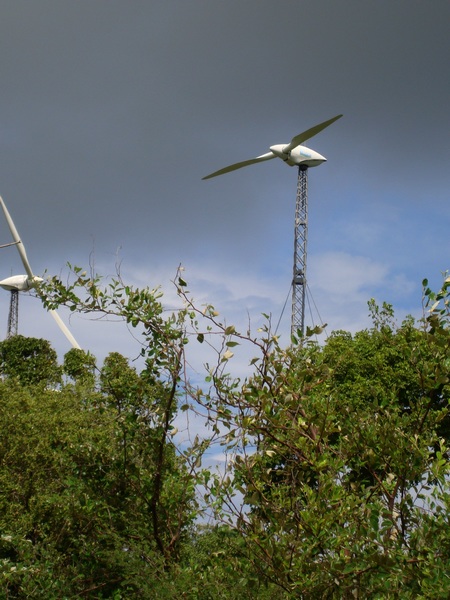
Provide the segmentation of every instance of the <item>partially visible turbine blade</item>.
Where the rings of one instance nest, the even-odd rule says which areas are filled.
[[[0,203],[15,244],[18,250],[24,267],[31,284],[35,284],[43,279],[34,276],[26,254],[25,248],[20,237],[12,219],[1,196],[0,197]],[[64,334],[74,348],[81,349],[74,337],[55,310],[49,310],[49,311]],[[37,291],[38,295],[40,295],[38,289]]]
[[[275,158],[275,154],[272,152],[270,152],[249,160],[248,160],[233,164],[210,174],[202,178],[202,180],[206,180],[229,172],[239,169],[246,166],[265,161]]]
[[[288,153],[301,144],[307,140],[311,138],[343,116],[342,114],[335,116],[335,117],[313,127],[299,134],[292,138],[291,142],[283,148],[283,153]]]
[[[25,248],[22,242],[12,219],[10,215],[2,198],[0,196],[0,203],[4,213],[6,220],[19,253],[24,267],[27,273],[28,277],[32,280],[34,279],[34,276],[26,254]]]
[[[62,320],[58,313],[54,310],[49,310],[50,313],[53,317],[63,333],[72,345],[74,348],[81,349],[79,345],[72,334]]]

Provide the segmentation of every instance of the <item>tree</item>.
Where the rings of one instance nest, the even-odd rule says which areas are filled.
[[[95,382],[95,378],[96,360],[94,356],[78,348],[73,348],[64,355],[63,370],[64,374],[74,381],[76,383],[90,387],[94,386]]]
[[[396,328],[392,307],[371,305],[373,328],[355,335],[337,331],[322,347],[307,337],[284,349],[268,324],[260,338],[245,334],[222,322],[213,306],[196,307],[181,276],[176,283],[184,307],[164,318],[160,291],[131,289],[118,278],[102,289],[100,278],[90,278],[76,267],[74,285],[64,286],[56,280],[47,285],[47,305],[52,309],[62,302],[75,310],[118,315],[142,333],[145,368],[138,376],[119,356],[111,356],[103,372],[101,405],[119,415],[120,467],[124,473],[118,498],[134,494],[132,502],[147,509],[153,528],[141,537],[130,556],[159,556],[167,571],[173,574],[172,586],[159,575],[159,590],[172,597],[181,590],[176,585],[197,572],[187,557],[194,557],[221,581],[225,574],[211,554],[209,563],[201,549],[221,539],[229,554],[241,590],[251,599],[263,585],[270,595],[276,585],[282,598],[445,598],[450,595],[449,532],[449,409],[450,334],[449,277],[437,294],[423,284],[427,311],[421,324],[409,319]],[[203,414],[210,431],[177,454],[171,437],[179,396],[184,395],[180,409]],[[208,364],[207,390],[190,385],[184,356],[190,342],[209,343],[216,338],[216,363]],[[198,515],[189,498],[195,485],[202,484],[204,504],[225,527],[204,537],[189,538],[186,514]],[[250,344],[255,352],[250,375],[242,381],[231,375],[233,351],[240,344]],[[226,474],[201,467],[202,452],[215,441],[228,453]],[[207,582],[212,597],[232,597],[230,592]],[[122,523],[138,534],[141,522],[126,515]],[[152,458],[154,473],[142,469]],[[141,434],[146,443],[134,445]],[[180,500],[172,504],[174,489]],[[132,394],[124,383],[131,381]],[[172,471],[175,457],[180,461]]]
[[[47,385],[53,385],[59,382],[61,378],[61,371],[58,365],[56,353],[47,340],[16,335],[1,342],[0,343],[0,371],[3,376],[10,378],[17,378],[23,385],[35,385],[43,383]]]
[[[101,372],[100,391],[81,385],[67,385],[55,390],[25,384],[14,378],[0,383],[0,540],[0,587],[8,598],[115,597],[152,597],[166,586],[169,591],[174,586],[166,571],[174,562],[195,515],[194,487],[185,466],[176,453],[170,437],[160,419],[166,415],[166,403],[171,403],[171,390],[160,382],[151,383],[136,373],[121,355],[114,353],[107,358]],[[71,372],[83,375],[84,370],[77,367]]]
[[[105,591],[114,589],[114,584],[124,576],[119,564],[121,540],[114,523],[115,511],[111,499],[115,478],[115,458],[119,450],[115,441],[115,416],[111,411],[102,413],[89,409],[77,394],[63,390],[55,391],[24,387],[8,381],[0,385],[0,419],[2,435],[0,440],[1,474],[0,516],[1,542],[1,588],[7,598],[50,598],[69,597],[79,591],[97,587]]]
[[[229,447],[236,450],[229,476],[219,483],[222,495],[218,517],[234,523],[249,548],[249,555],[260,576],[276,583],[292,597],[307,598],[417,598],[445,598],[450,594],[449,526],[449,369],[450,363],[449,296],[450,278],[446,279],[442,290],[436,295],[425,289],[426,297],[433,300],[429,314],[417,328],[411,318],[395,329],[391,307],[370,305],[375,327],[352,336],[342,332],[334,334],[323,347],[308,341],[283,351],[275,338],[266,337],[266,347],[272,349],[255,362],[258,372],[241,386],[219,377],[215,383],[215,398],[207,398],[209,406],[215,401],[219,406],[214,418],[220,417],[228,430]],[[244,506],[237,509],[234,499],[238,491],[244,496]]]

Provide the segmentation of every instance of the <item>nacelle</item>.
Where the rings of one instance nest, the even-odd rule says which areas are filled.
[[[269,147],[275,156],[280,158],[290,166],[300,165],[304,165],[308,167],[314,167],[326,162],[326,158],[315,151],[305,146],[298,146],[288,153],[285,152],[286,145],[280,144]]]
[[[34,277],[34,279],[30,279],[27,275],[18,275],[9,277],[0,281],[0,287],[9,291],[15,290],[20,291],[28,291],[34,287],[36,283],[43,281],[41,277]]]

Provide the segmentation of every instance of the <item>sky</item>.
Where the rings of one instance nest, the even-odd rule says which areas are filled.
[[[229,323],[259,325],[264,311],[280,324],[281,343],[289,344],[290,302],[283,313],[292,275],[296,170],[275,159],[206,181],[202,177],[222,167],[266,152],[272,144],[289,142],[294,135],[341,113],[345,116],[306,144],[328,158],[326,163],[309,171],[308,285],[322,320],[328,323],[328,331],[344,329],[354,332],[370,325],[367,302],[371,297],[394,304],[400,321],[408,313],[421,317],[421,282],[426,276],[436,289],[450,265],[450,166],[450,75],[448,70],[450,7],[448,0],[378,0],[374,2],[323,0],[189,0],[121,0],[1,0],[0,5],[0,191],[26,247],[34,273],[67,276],[67,262],[113,276],[118,263],[123,278],[128,284],[163,288],[168,308],[176,305],[172,281],[180,263],[196,303],[212,302]],[[138,347],[126,328],[71,315],[70,328],[81,346],[101,359],[112,350],[132,357]],[[36,298],[24,295],[20,301],[19,334],[48,338],[61,356],[71,347]],[[0,250],[1,277],[24,272],[14,247]],[[9,293],[0,293],[0,338],[6,335]],[[10,233],[0,218],[0,244],[10,241]]]

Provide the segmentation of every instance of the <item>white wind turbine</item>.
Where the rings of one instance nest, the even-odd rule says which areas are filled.
[[[255,158],[236,163],[221,169],[203,177],[203,181],[247,166],[279,157],[289,166],[298,166],[298,180],[296,202],[294,248],[294,261],[292,285],[292,301],[291,334],[295,335],[299,330],[303,337],[304,331],[304,324],[306,281],[307,241],[308,222],[307,217],[307,168],[317,166],[326,161],[325,157],[301,144],[314,136],[343,116],[338,115],[333,118],[319,124],[297,135],[287,144],[281,144],[270,146],[270,151]]]
[[[25,248],[11,217],[2,198],[0,196],[0,204],[6,219],[9,228],[14,241],[12,243],[3,245],[2,247],[13,245],[17,247],[21,259],[25,270],[27,274],[11,276],[0,281],[0,287],[11,292],[11,298],[8,322],[8,327],[7,338],[17,334],[18,320],[18,293],[24,291],[29,291],[35,288],[38,283],[42,281],[42,278],[35,276],[32,271],[31,267],[26,254]],[[81,349],[74,337],[55,310],[49,310],[59,327],[74,348]]]

